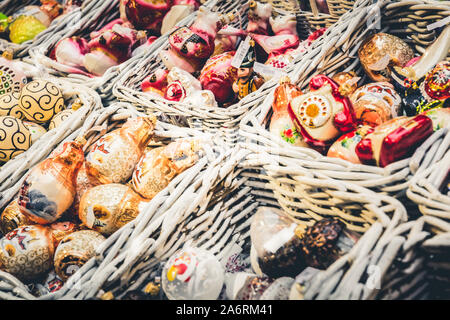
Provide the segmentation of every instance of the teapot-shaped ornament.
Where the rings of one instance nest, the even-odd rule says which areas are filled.
[[[351,103],[348,97],[343,96],[339,91],[340,87],[336,82],[324,75],[315,75],[310,82],[310,92],[299,96],[293,99],[288,106],[289,113],[297,129],[307,144],[321,152],[325,152],[325,149],[339,136],[354,129],[356,126],[355,114]]]

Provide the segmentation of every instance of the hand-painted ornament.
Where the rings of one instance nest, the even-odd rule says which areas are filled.
[[[38,123],[46,123],[56,114],[64,108],[64,99],[60,89],[51,82],[44,80],[35,80],[23,86],[19,100],[19,106],[27,120]]]
[[[60,152],[45,160],[32,169],[25,179],[19,192],[19,205],[22,212],[28,216],[31,220],[41,224],[46,224],[54,222],[59,219],[62,215],[71,205],[75,196],[75,186],[77,174],[84,160],[84,156],[82,146],[79,142],[66,142]]]
[[[344,96],[349,96],[358,89],[358,81],[360,78],[356,76],[356,73],[352,71],[349,72],[340,72],[333,76],[332,79],[333,80],[340,86],[339,89],[340,93]]]
[[[349,99],[340,94],[338,84],[329,78],[323,75],[317,75],[312,78],[310,82],[310,92],[295,98],[289,103],[288,107],[289,113],[298,131],[309,145],[323,152],[327,146],[340,135],[354,129],[355,127],[355,116],[353,108]]]
[[[54,270],[52,270],[43,282],[44,283],[39,283],[36,285],[37,289],[38,295],[43,296],[49,294],[54,293],[60,290],[64,285],[64,281],[58,276]]]
[[[9,26],[10,34],[9,36],[12,43],[21,44],[27,41],[33,40],[38,34],[47,29],[47,27],[39,20],[33,16],[27,16],[23,15],[15,19],[13,23]]]
[[[244,272],[238,272],[240,273],[227,274],[226,279],[226,286],[227,298],[231,300],[259,300],[264,293],[270,286],[274,281],[274,280],[266,276],[258,276],[255,274]]]
[[[450,125],[450,108],[446,107],[448,108],[438,108],[429,110],[422,113],[424,115],[428,117],[432,120],[433,124],[433,130],[436,131],[440,130],[442,128],[449,127]]]
[[[192,5],[186,5],[182,4],[184,5],[173,5],[164,17],[162,21],[161,30],[161,34],[165,34],[169,32],[174,28],[176,24],[194,12],[196,6]]]
[[[79,226],[69,221],[63,221],[61,222],[55,222],[50,225],[50,228],[52,233],[52,237],[54,242],[55,248],[59,245],[62,239],[66,237],[66,236],[79,230]]]
[[[27,78],[25,74],[21,69],[19,65],[12,61],[12,54],[5,52],[0,59],[0,95],[7,94],[5,93],[19,92],[22,88],[27,82]]]
[[[32,143],[31,134],[28,128],[24,124],[21,120],[14,117],[8,116],[0,116],[0,162],[7,162],[30,148]]]
[[[265,208],[261,208],[253,218],[250,229],[252,245],[252,258],[251,260],[253,269],[261,276],[264,274],[272,278],[277,278],[286,276],[291,277],[295,277],[306,267],[302,249],[302,240],[304,229],[283,213],[274,211],[273,209]],[[258,271],[263,272],[260,275]]]
[[[57,113],[51,120],[49,126],[49,130],[52,130],[58,127],[67,119],[71,116],[73,115],[74,111],[73,109],[67,109]]]
[[[214,95],[216,101],[220,104],[234,101],[234,96],[232,87],[234,82],[237,80],[237,69],[231,66],[231,65],[235,52],[231,51],[210,58],[205,64],[201,72],[199,79],[204,90],[210,90]]]
[[[161,32],[161,27],[164,16],[166,15],[173,4],[173,0],[121,0],[120,2],[122,19],[130,21],[136,29],[147,30],[158,36]]]
[[[273,113],[270,124],[269,130],[274,136],[278,136],[289,143],[298,146],[306,147],[301,135],[297,131],[288,112],[288,106],[289,102],[296,97],[302,94],[302,91],[295,85],[290,83],[289,77],[285,77],[280,80],[280,85],[275,89],[272,107]]]
[[[100,233],[105,236],[109,236],[123,226],[137,217],[147,203],[148,202],[128,186],[120,184],[104,184],[92,188],[86,191],[82,196],[79,208],[79,217],[85,226]]]
[[[86,158],[86,167],[90,175],[95,177],[103,183],[124,183],[130,178],[136,165],[141,157],[150,140],[153,136],[153,132],[156,122],[156,116],[140,117],[128,120],[121,128],[108,133],[99,139],[93,146]]]
[[[424,111],[441,107],[450,107],[450,62],[442,61],[433,68],[423,77],[416,81],[406,77],[401,74],[398,69],[393,70],[394,84],[397,90],[400,94],[402,98],[403,107],[406,114],[412,116],[423,112]]]
[[[393,118],[395,118],[401,114],[401,98],[394,89],[393,85],[387,82],[377,82],[375,83],[371,83],[357,89],[350,98],[351,102],[352,102],[358,124],[375,127]]]
[[[136,167],[132,180],[132,185],[135,191],[139,193],[143,198],[151,199],[168,186],[171,181],[179,174],[190,167],[194,165],[199,158],[198,154],[201,149],[198,141],[194,140],[181,140],[171,143],[166,146],[153,149],[146,151]]]
[[[31,221],[28,217],[21,212],[18,203],[17,198],[11,202],[7,206],[2,213],[0,217],[0,229],[3,235],[7,234],[17,228],[27,225],[31,225],[36,224]]]
[[[0,116],[11,116],[21,120],[25,119],[24,113],[22,109],[21,110],[19,102],[20,96],[20,92],[9,92],[11,93],[7,93],[0,96]]]
[[[308,227],[303,238],[303,250],[308,266],[320,269],[326,269],[339,258],[349,252],[359,239],[359,235],[351,230],[348,230],[343,222],[335,218],[326,218],[315,223],[312,227]]]
[[[175,67],[170,70],[167,76],[167,81],[168,85],[164,95],[164,98],[170,101],[175,101],[180,102],[184,100],[188,96],[192,94],[196,91],[202,90],[200,81],[195,78],[188,72],[179,68]]]
[[[398,66],[402,67],[406,65],[408,61],[414,58],[414,52],[408,45],[408,44],[398,37],[384,33],[377,33],[367,38],[362,44],[358,51],[358,53],[361,63],[369,77],[374,81],[380,82],[385,81],[391,81],[391,74],[393,66]]]
[[[373,132],[373,128],[366,125],[359,127],[355,130],[345,134],[333,143],[329,149],[327,155],[329,157],[339,158],[356,164],[360,164],[361,162],[358,156],[355,151],[357,144],[369,133]]]
[[[84,63],[84,58],[86,54],[90,51],[87,40],[83,38],[79,37],[72,37],[70,38],[65,38],[58,42],[55,48],[55,53],[54,51],[56,61],[62,64],[74,67],[82,67]]]
[[[52,266],[54,250],[55,250],[50,229],[48,227],[37,225],[23,226],[16,229],[5,235],[0,241],[0,268],[4,271],[9,273],[21,280],[27,282],[44,275],[50,270]]]
[[[106,71],[110,68],[120,64],[131,58],[133,50],[147,41],[145,32],[135,30],[124,26],[123,21],[119,19],[112,22],[100,30],[101,31],[91,33],[91,41],[89,41],[88,45],[90,52],[84,55],[83,66],[91,73],[97,76],[103,76]]]
[[[259,89],[263,85],[264,81],[259,75],[254,72],[253,67],[256,60],[255,44],[253,40],[250,40],[250,45],[249,49],[240,66],[237,71],[237,80],[233,84],[233,91],[236,93],[239,100],[243,99],[246,96]]]
[[[254,33],[264,35],[268,35],[270,27],[269,22],[270,17],[271,19],[272,13],[272,6],[270,2],[264,4],[253,0],[249,2],[248,21],[247,32]]]
[[[171,257],[166,264],[162,273],[162,287],[165,293],[170,300],[214,300],[218,298],[222,289],[224,282],[224,268],[217,258],[211,253],[203,249],[195,248],[190,247],[182,250]]]
[[[86,263],[90,259],[95,256],[95,251],[105,239],[102,235],[97,232],[90,230],[81,230],[68,235],[62,239],[56,250],[54,257],[54,266],[57,274],[64,282],[68,279]]]
[[[167,76],[169,72],[167,69],[160,69],[162,68],[158,69],[153,73],[144,79],[144,80],[141,85],[142,92],[153,93],[159,96],[164,97],[165,91],[166,93],[168,83],[167,82]]]
[[[221,15],[210,11],[207,7],[201,6],[197,12],[197,17],[191,28],[181,27],[172,32],[169,38],[170,50],[161,51],[161,56],[164,63],[168,69],[176,66],[189,72],[199,71],[205,59],[209,58],[214,51],[214,42],[217,32],[225,25],[234,19],[234,14]]]
[[[424,115],[419,115],[414,117],[398,117],[384,123],[376,127],[372,133],[368,134],[365,138],[360,141],[356,147],[356,153],[363,164],[376,165],[383,167],[392,163],[406,158],[422,143],[433,133],[433,123],[431,119]]]
[[[23,121],[23,123],[28,129],[31,135],[31,141],[33,145],[36,141],[37,141],[46,133],[47,133],[46,129],[40,125],[33,122],[25,121]]]

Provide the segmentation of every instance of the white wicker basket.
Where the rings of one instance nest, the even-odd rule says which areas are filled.
[[[81,8],[77,8],[68,14],[61,16],[52,21],[51,25],[45,30],[36,36],[33,40],[27,41],[21,44],[16,44],[0,38],[0,51],[13,51],[14,57],[21,58],[27,57],[31,49],[39,47],[52,39],[58,39],[59,41],[58,35],[65,32],[69,29],[76,28],[78,22],[82,21],[81,17],[87,15],[91,12],[95,12],[101,4],[101,2],[94,0],[85,0]],[[5,12],[11,14],[28,4],[39,4],[39,1],[21,1],[20,3],[17,1],[7,1],[4,3],[0,4],[0,8],[4,7]]]
[[[121,100],[127,101],[139,105],[148,110],[157,110],[167,114],[172,121],[178,125],[186,125],[197,128],[216,134],[221,134],[229,145],[233,145],[239,136],[237,131],[239,123],[248,110],[256,106],[268,93],[273,86],[273,81],[266,82],[263,86],[237,103],[226,108],[215,108],[199,105],[194,105],[177,102],[172,102],[160,97],[156,97],[148,94],[141,91],[140,86],[145,77],[149,75],[153,71],[164,66],[159,56],[160,51],[167,49],[169,44],[167,39],[158,49],[142,58],[134,67],[127,72],[124,72],[116,83],[113,90],[114,95]],[[226,13],[237,9],[242,19],[235,20],[231,25],[240,24],[245,27],[247,23],[247,1],[238,1],[232,2],[224,0],[218,0],[213,6],[209,6],[213,11]],[[288,72],[292,71],[296,63],[301,61],[298,56],[286,70]],[[360,8],[366,5],[366,1],[360,1],[359,4],[355,4],[355,8]],[[321,37],[314,42],[315,46],[320,46],[323,42]],[[272,1],[274,6],[278,5],[283,6],[282,2]],[[325,34],[331,32],[331,27]],[[284,10],[274,7],[280,11]]]
[[[442,129],[433,135],[418,149],[412,157],[391,164],[383,168],[372,166],[354,164],[344,160],[324,156],[311,149],[292,146],[280,138],[272,135],[267,129],[276,83],[271,90],[249,114],[242,120],[240,133],[244,140],[253,145],[252,152],[265,152],[276,155],[284,155],[289,157],[289,164],[283,164],[285,173],[297,174],[295,170],[291,170],[294,166],[304,171],[304,175],[313,180],[304,179],[294,182],[297,186],[302,185],[309,196],[313,196],[312,192],[319,185],[326,188],[321,182],[322,177],[332,178],[335,185],[345,189],[347,183],[354,183],[378,192],[401,197],[405,195],[410,179],[414,173],[438,161],[442,155],[434,151],[447,147],[448,139],[446,129]],[[319,74],[325,74],[331,77],[338,71],[356,70],[363,77],[363,70],[356,55],[356,51],[369,30],[366,22],[373,18],[367,12],[376,12],[375,8],[380,8],[381,25],[384,25],[383,19],[393,19],[389,14],[401,11],[410,14],[421,8],[430,18],[429,22],[437,20],[444,15],[450,15],[450,5],[446,7],[448,2],[434,2],[418,0],[410,2],[394,3],[390,1],[379,2],[362,10],[355,10],[349,14],[344,15],[322,41],[322,46],[313,43],[311,50],[301,56],[301,62],[296,64],[296,69],[289,74],[292,81],[304,91],[312,76]],[[385,26],[384,31],[391,32],[389,21]],[[449,11],[441,12],[442,8],[448,8]],[[371,21],[374,26],[377,21]],[[441,14],[434,15],[437,11]]]
[[[155,136],[164,144],[169,143],[171,139],[188,138],[192,137],[203,141],[203,154],[195,165],[179,175],[145,207],[144,211],[134,220],[123,227],[107,239],[98,250],[97,256],[89,261],[72,276],[58,292],[40,297],[38,299],[89,299],[101,293],[101,288],[109,285],[126,287],[130,285],[123,279],[141,252],[156,252],[163,255],[170,254],[169,247],[175,244],[177,245],[187,240],[189,233],[177,237],[183,231],[178,224],[183,222],[189,216],[200,216],[205,210],[205,205],[212,199],[220,202],[223,194],[210,192],[220,181],[220,165],[228,154],[222,141],[193,129],[177,127],[158,121],[155,130]],[[128,104],[118,103],[92,113],[84,122],[83,126],[72,134],[67,136],[62,142],[73,139],[80,134],[86,135],[88,142],[86,149],[105,133],[118,127],[128,118],[145,115],[138,112]],[[21,282],[5,272],[0,272],[1,297],[5,299],[35,299]],[[217,245],[218,251],[231,245],[229,241],[231,228],[224,227],[214,236],[211,229],[204,237],[210,237],[210,244]],[[224,223],[228,226],[237,213],[220,214],[216,211],[195,221],[203,226],[203,232],[207,223],[219,219],[218,224]],[[2,207],[14,197],[26,172],[16,177],[14,183],[10,183],[11,187],[2,190]],[[231,238],[237,243],[242,242],[237,235]],[[175,238],[171,236],[174,232],[177,236]]]
[[[82,19],[73,27],[62,30],[56,35],[43,43],[38,47],[34,48],[30,53],[31,58],[43,67],[49,74],[66,77],[75,83],[81,83],[89,87],[97,90],[105,103],[114,101],[114,97],[112,91],[113,86],[121,74],[127,71],[140,61],[143,55],[151,53],[163,44],[164,35],[159,38],[150,46],[145,51],[140,53],[123,63],[117,66],[109,68],[103,76],[91,76],[72,73],[71,68],[54,60],[49,57],[50,52],[58,42],[62,39],[74,36],[88,37],[90,33],[99,29],[111,21],[120,17],[119,10],[119,1],[115,0],[106,0],[104,1],[97,1],[98,4],[95,10],[83,11],[81,15]],[[177,23],[181,25],[189,23],[193,20],[194,15],[190,15]],[[209,0],[210,3],[218,0]]]

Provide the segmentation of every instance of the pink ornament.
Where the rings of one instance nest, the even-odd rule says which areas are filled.
[[[132,23],[135,28],[140,29],[148,30],[156,35],[160,34],[161,27],[163,19],[166,14],[170,9],[173,4],[173,0],[121,0],[121,18]]]
[[[84,38],[76,37],[72,37],[61,40],[56,46],[55,51],[55,57],[57,62],[70,66],[77,67],[83,67],[84,57],[89,51],[88,42]]]
[[[264,35],[268,35],[270,26],[269,24],[269,20],[272,14],[272,6],[270,2],[265,4],[257,2],[252,0],[249,4],[249,10],[248,15],[249,23],[248,21],[247,31],[253,33]]]

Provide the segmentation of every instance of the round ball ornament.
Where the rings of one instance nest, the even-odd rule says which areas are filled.
[[[54,248],[53,241],[50,229],[46,227],[38,225],[20,227],[7,234],[0,241],[0,261],[2,270],[11,274],[23,281],[29,281],[45,274],[51,269],[53,260]]]
[[[31,136],[32,144],[34,143],[42,136],[47,132],[45,128],[40,125],[33,122],[27,121],[23,121],[24,125],[27,127],[30,132]]]
[[[25,119],[24,113],[20,107],[19,104],[20,92],[11,92],[9,93],[3,94],[0,98],[0,116],[11,116],[20,119]]]
[[[4,57],[0,57],[0,95],[7,94],[5,93],[19,92],[23,86],[27,83],[27,78],[23,71],[15,65],[13,61]]]
[[[38,123],[46,123],[56,114],[63,110],[64,106],[64,99],[60,89],[51,82],[43,80],[34,80],[23,87],[20,95],[19,102],[20,107],[24,113],[25,119]]]
[[[31,134],[29,130],[24,124],[21,120],[14,117],[8,116],[0,116],[0,162],[7,162],[11,159],[28,150],[31,146],[32,141]]]
[[[171,257],[164,267],[162,277],[162,286],[165,293],[170,300],[214,300],[218,298],[222,289],[224,282],[224,268],[215,256],[211,253],[205,250],[193,247],[184,249]]]
[[[56,114],[51,120],[49,126],[49,131],[58,127],[75,112],[74,111],[73,109],[66,109]]]
[[[62,239],[56,250],[54,258],[54,265],[56,273],[61,279],[65,281],[86,263],[90,259],[95,256],[95,251],[105,239],[101,234],[92,230],[81,230],[68,235]]]
[[[10,232],[19,227],[27,225],[33,225],[34,223],[25,215],[21,211],[16,198],[5,208],[0,217],[0,229],[3,234],[4,235]]]

